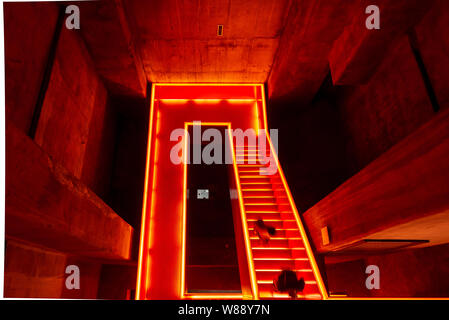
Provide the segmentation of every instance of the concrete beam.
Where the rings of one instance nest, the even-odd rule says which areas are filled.
[[[375,234],[381,235],[383,230],[389,230],[388,237],[394,239],[391,227],[402,225],[418,219],[429,217],[422,226],[428,228],[428,221],[439,221],[430,217],[447,213],[449,209],[449,161],[449,109],[437,116],[415,132],[397,144],[350,179],[343,184],[313,207],[305,212],[303,216],[316,248],[319,253],[332,251],[362,239],[369,238]],[[446,224],[441,224],[435,235],[429,234],[430,245],[449,242],[449,231]],[[330,231],[331,243],[323,247],[321,236],[321,229],[327,225]],[[416,236],[416,232],[403,232],[412,228],[398,228],[402,239]],[[444,234],[446,240],[441,239]],[[418,228],[414,223],[413,228]]]
[[[8,298],[51,298],[74,299],[96,299],[99,287],[102,264],[91,259],[85,259],[75,256],[13,240],[8,240],[6,244],[5,257],[5,285],[4,296]],[[65,282],[69,275],[65,273],[67,265],[77,265],[80,271],[80,288],[76,290],[71,290],[66,287]]]
[[[7,125],[6,132],[6,165],[5,230],[7,238],[15,238],[27,241],[65,253],[98,258],[117,259],[129,259],[133,229],[97,196],[64,168],[47,155],[42,149],[23,133],[12,125]]]
[[[114,0],[116,1],[84,2],[79,4],[82,18],[80,30],[92,56],[98,72],[104,80],[107,87],[112,94],[140,97],[146,96],[146,77],[143,65],[139,55],[135,48],[134,40],[132,35],[126,14],[121,0]]]
[[[397,38],[405,35],[407,31],[418,23],[430,8],[434,1],[408,0],[379,0],[373,1],[364,0],[358,2],[355,8],[352,22],[334,43],[329,55],[329,63],[334,84],[341,85],[355,85],[366,84],[374,73],[382,61],[389,48],[396,43]],[[377,5],[380,10],[380,29],[375,29],[369,30],[366,26],[366,19],[370,16],[364,12],[369,5]]]
[[[314,1],[292,1],[273,66],[268,79],[269,99],[294,99],[300,103],[305,105],[310,102],[319,89],[328,72],[328,56],[333,43],[341,33],[343,29],[350,21],[352,7],[356,1],[344,0],[318,0]]]

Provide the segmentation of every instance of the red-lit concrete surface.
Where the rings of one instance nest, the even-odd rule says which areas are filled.
[[[244,146],[236,146],[236,156],[241,194],[246,220],[246,227],[250,240],[254,272],[254,276],[257,283],[257,289],[256,296],[262,299],[267,298],[289,298],[288,294],[273,291],[273,283],[280,271],[288,269],[295,271],[299,277],[304,278],[306,286],[304,290],[297,298],[320,299],[327,296],[314,260],[309,258],[312,254],[296,209],[282,173],[278,171],[268,176],[263,174],[267,170],[267,165],[259,162],[258,156],[261,151],[257,145],[246,145]],[[276,228],[276,234],[267,245],[263,245],[254,232],[255,222],[260,219]]]
[[[356,241],[363,234],[364,238],[377,239],[427,239],[432,241],[424,246],[445,244],[448,240],[447,225],[449,214],[449,187],[447,183],[449,172],[449,110],[445,110],[428,123],[385,153],[303,214],[318,252],[328,252]],[[325,224],[332,229],[333,241],[328,245],[322,245],[320,230]]]
[[[150,118],[149,145],[139,259],[136,298],[140,299],[219,298],[239,298],[239,296],[213,295],[193,295],[185,293],[184,267],[185,207],[185,165],[172,163],[170,153],[177,141],[169,141],[172,130],[184,128],[187,122],[200,121],[207,124],[216,123],[228,123],[230,128],[243,130],[252,129],[256,131],[265,127],[266,119],[262,85],[157,85],[153,86]],[[252,185],[261,182],[253,182],[250,177],[261,178],[259,174],[245,172],[246,164],[238,164],[238,180],[239,200],[247,215],[242,217],[243,229],[249,269],[251,295],[245,298],[275,298],[270,284],[278,271],[284,267],[292,267],[305,276],[308,289],[303,297],[317,299],[326,296],[322,282],[302,226],[281,172],[268,177],[274,182],[267,182],[266,190],[252,188]],[[260,215],[280,229],[282,238],[273,240],[271,248],[262,248],[250,236],[254,222],[254,216]],[[248,159],[242,149],[238,149],[236,154],[237,160]],[[264,195],[263,201],[253,199]],[[245,145],[246,150],[255,146]],[[265,208],[268,200],[271,208]],[[262,167],[256,164],[252,168]]]
[[[12,297],[126,298],[125,291],[134,289],[136,257],[129,254],[133,234],[139,236],[147,131],[149,96],[146,82],[267,82],[269,125],[280,130],[280,158],[294,198],[317,250],[317,261],[325,261],[329,291],[344,290],[351,296],[448,296],[447,232],[447,135],[444,110],[449,109],[448,0],[424,1],[376,1],[381,8],[381,30],[369,33],[363,28],[364,6],[372,3],[368,0],[289,1],[285,0],[245,1],[209,1],[198,8],[195,1],[88,1],[81,3],[82,30],[62,29],[49,82],[35,136],[28,135],[56,27],[58,8],[57,3],[5,3],[6,208],[5,296]],[[360,266],[357,260],[331,264],[325,255],[351,242],[373,236],[422,238],[434,246],[388,253],[380,249],[374,257],[364,257]],[[414,29],[416,42],[441,109],[435,113],[411,47],[408,31]],[[364,264],[378,263],[388,284],[378,291],[363,292]],[[64,267],[71,262],[84,268],[81,291],[68,291],[64,286]],[[320,228],[329,225],[331,240],[329,247],[322,245]],[[224,18],[224,36],[217,37],[215,21]],[[111,262],[130,265],[109,266]]]
[[[112,102],[102,80],[98,75],[89,53],[80,35],[63,28],[55,53],[54,63],[42,107],[40,118],[36,120],[37,130],[35,137],[28,135],[58,15],[58,6],[54,3],[11,3],[5,6],[5,114],[6,118],[5,197],[5,298],[85,298],[110,297],[101,283],[102,273],[111,264],[132,277],[132,284],[124,286],[133,289],[136,262],[132,261],[131,249],[134,228],[115,212],[106,201],[110,188],[113,163],[115,129]],[[71,264],[77,265],[81,271],[81,290],[68,290],[65,285],[65,268]],[[126,298],[126,289],[120,288],[116,297]],[[109,282],[109,286],[114,286],[114,282]]]

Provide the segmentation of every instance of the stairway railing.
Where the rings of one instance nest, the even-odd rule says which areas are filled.
[[[238,171],[236,157],[236,152],[232,135],[229,135],[231,150],[232,148],[233,166],[234,173],[235,179],[236,189],[238,194],[239,208],[241,221],[239,221],[239,225],[241,225],[243,233],[244,238],[244,242],[246,253],[247,262],[249,274],[251,290],[253,299],[258,300],[259,296],[257,283],[251,246],[247,223],[245,207],[243,201],[243,194],[241,188],[240,180],[240,176]]]
[[[290,205],[292,210],[302,238],[306,250],[307,256],[309,260],[322,297],[324,299],[328,299],[328,294],[322,278],[312,250],[305,230],[300,217],[287,182],[279,161],[278,157],[269,135],[268,130],[262,129],[260,131],[265,131],[265,135],[267,139],[267,143],[270,149],[270,157],[272,156],[274,159],[276,164],[277,170],[288,198],[288,201]]]

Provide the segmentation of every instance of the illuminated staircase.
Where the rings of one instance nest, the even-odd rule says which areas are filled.
[[[260,299],[275,299],[289,298],[287,293],[273,292],[273,281],[283,269],[290,269],[297,273],[298,279],[302,277],[305,281],[304,291],[298,294],[298,299],[322,299],[317,279],[314,273],[291,205],[279,171],[272,175],[261,175],[259,170],[267,170],[267,165],[261,164],[258,160],[258,150],[256,146],[236,146],[236,153],[237,166],[245,211],[258,290]],[[261,218],[266,224],[276,228],[276,233],[265,246],[254,231],[255,222]]]

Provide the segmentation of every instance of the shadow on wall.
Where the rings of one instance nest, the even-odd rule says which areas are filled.
[[[329,292],[335,294],[346,294],[350,297],[449,297],[449,291],[449,263],[449,245],[444,245],[415,249],[409,249],[390,253],[352,257],[348,256],[339,258],[349,260],[336,263],[326,263],[326,270]],[[367,289],[365,283],[368,276],[365,271],[368,265],[379,266],[380,289]]]

